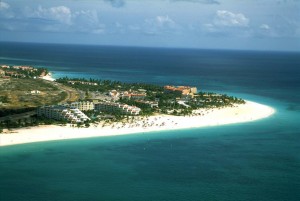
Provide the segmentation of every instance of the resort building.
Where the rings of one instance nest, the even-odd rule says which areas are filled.
[[[189,100],[194,98],[195,97],[194,93],[185,93],[187,94],[182,94],[181,99],[182,100]]]
[[[179,91],[184,95],[191,94],[189,93],[195,94],[197,93],[197,89],[196,87],[184,86],[172,86],[166,85],[165,87],[164,85],[165,92],[175,91]]]
[[[38,70],[33,68],[34,67],[28,66],[14,66],[11,68],[16,69],[27,71],[31,71]]]
[[[123,91],[122,98],[126,99],[139,100],[144,100],[146,96],[146,93],[144,92],[131,92],[125,91],[124,93]]]
[[[144,100],[146,96],[146,94],[131,94],[131,97],[130,98],[134,100]]]
[[[0,77],[5,76],[5,71],[1,69],[0,70]]]
[[[8,69],[11,67],[7,65],[1,65],[1,68]]]
[[[88,82],[76,80],[71,80],[69,81],[68,82],[68,83],[73,85],[77,83],[80,84],[87,85],[91,85],[96,86],[99,84],[95,82]]]
[[[21,77],[25,78],[26,76],[26,75],[18,73],[19,72],[11,71],[5,71],[5,75],[7,76],[14,77],[22,78]]]
[[[38,90],[33,90],[29,92],[32,94],[40,94],[42,93]]]
[[[152,108],[159,107],[158,102],[156,101],[151,101],[137,100],[136,102],[144,104],[150,106]]]
[[[90,120],[87,116],[78,109],[76,108],[70,108],[63,106],[45,106],[37,109],[37,114],[38,116],[42,116],[50,119],[61,120],[63,120],[74,123],[82,123],[88,120]]]
[[[79,109],[79,110],[84,111],[94,110],[95,109],[94,104],[93,102],[87,101],[82,101],[78,102],[74,102],[69,104],[65,104],[65,106],[67,106]]]
[[[119,98],[120,94],[119,92],[115,90],[111,90],[109,93],[109,95],[112,99],[117,100]]]
[[[120,112],[121,114],[134,115],[139,115],[141,109],[135,106],[131,106],[124,104],[117,103],[111,102],[101,102],[96,104],[95,105],[95,110],[112,113],[115,112]]]

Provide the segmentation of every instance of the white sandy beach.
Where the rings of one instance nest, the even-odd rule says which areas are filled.
[[[41,77],[42,79],[50,81],[55,81],[55,79],[53,78],[51,73],[49,73],[46,75]]]
[[[0,146],[4,146],[27,143],[57,140],[81,138],[119,135],[157,131],[179,129],[184,129],[209,126],[214,126],[253,121],[268,117],[275,113],[275,110],[271,107],[254,102],[246,101],[246,104],[240,105],[233,107],[219,109],[199,110],[194,112],[203,115],[197,115],[182,117],[184,116],[179,116],[161,115],[141,118],[141,117],[137,118],[128,123],[116,123],[109,125],[104,125],[100,124],[96,125],[92,125],[88,128],[75,128],[68,125],[64,127],[60,126],[42,126],[29,128],[15,129],[12,133],[0,134]]]

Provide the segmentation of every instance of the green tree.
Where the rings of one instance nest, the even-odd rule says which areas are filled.
[[[86,129],[87,128],[91,127],[90,126],[90,125],[87,121],[85,124]]]

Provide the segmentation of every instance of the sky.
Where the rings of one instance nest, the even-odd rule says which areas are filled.
[[[0,0],[0,41],[34,42],[43,43],[60,43],[129,46],[165,47],[211,49],[232,49],[255,50],[294,51],[300,52],[300,0],[50,0]]]

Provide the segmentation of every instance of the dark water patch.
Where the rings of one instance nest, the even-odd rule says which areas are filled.
[[[21,161],[25,161],[30,159],[33,155],[32,153],[19,153],[21,154],[17,154],[15,160]]]
[[[45,155],[57,155],[64,154],[64,152],[63,151],[59,151],[55,149],[51,148],[48,148],[44,150],[43,153]]]
[[[289,111],[298,111],[296,112],[300,111],[300,105],[293,104],[289,104],[287,108],[285,108]]]

